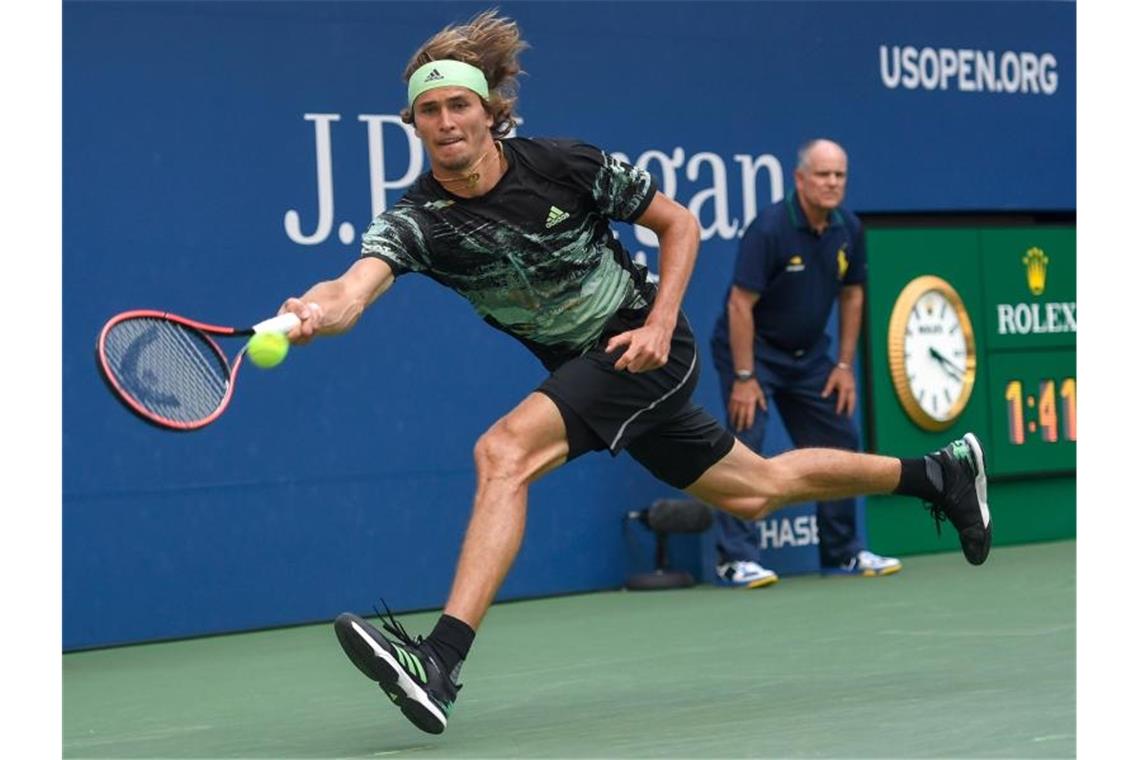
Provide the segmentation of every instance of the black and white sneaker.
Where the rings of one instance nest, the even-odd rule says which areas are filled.
[[[928,460],[940,465],[941,482],[940,497],[929,507],[940,535],[940,523],[948,518],[958,532],[963,553],[970,564],[979,565],[985,562],[990,551],[992,533],[990,516],[987,500],[987,483],[982,446],[973,433],[967,433],[964,437],[929,455]]]
[[[335,618],[334,627],[339,641],[346,655],[361,672],[377,683],[391,700],[416,727],[428,733],[439,734],[443,732],[460,687],[441,667],[430,646],[420,636],[413,640],[400,623],[389,613],[389,622],[382,619],[381,624],[395,641],[361,618],[351,613],[344,613]]]

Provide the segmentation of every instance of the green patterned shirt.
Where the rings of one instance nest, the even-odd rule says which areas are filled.
[[[484,195],[467,199],[449,193],[428,173],[421,176],[394,207],[377,217],[363,237],[362,256],[377,256],[390,264],[397,276],[409,271],[423,273],[465,297],[487,322],[521,340],[549,367],[585,351],[598,340],[606,323],[620,309],[642,309],[652,302],[654,287],[646,281],[647,269],[635,263],[610,230],[610,220],[634,221],[645,211],[657,190],[653,177],[645,171],[619,161],[592,146],[572,141],[515,138],[502,141],[509,168],[496,186]]]

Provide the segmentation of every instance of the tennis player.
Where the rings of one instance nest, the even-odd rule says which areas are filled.
[[[680,307],[699,247],[698,222],[689,211],[659,191],[652,176],[590,145],[572,141],[504,137],[513,129],[518,56],[526,46],[514,21],[486,11],[462,26],[449,26],[425,42],[406,67],[407,106],[402,115],[423,141],[431,165],[394,207],[375,218],[363,238],[361,258],[336,280],[322,282],[281,306],[302,320],[289,336],[294,343],[345,332],[403,273],[420,272],[465,297],[487,324],[514,337],[535,354],[550,373],[540,385],[478,439],[474,452],[477,482],[474,504],[449,598],[429,637],[413,639],[390,614],[382,632],[355,614],[339,615],[334,626],[345,653],[419,729],[435,734],[444,731],[457,696],[459,671],[480,625],[521,545],[531,482],[589,451],[627,452],[660,480],[744,519],[756,520],[787,504],[868,494],[900,493],[928,501],[937,526],[947,518],[956,527],[967,561],[978,565],[987,559],[991,536],[982,448],[972,434],[928,456],[905,459],[824,449],[799,449],[766,460],[739,443],[713,416],[689,401],[698,379],[698,353],[690,326]],[[659,284],[653,285],[612,233],[609,220],[630,221],[654,231],[660,241]]]

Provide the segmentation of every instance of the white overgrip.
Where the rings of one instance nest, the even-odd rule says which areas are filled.
[[[285,313],[263,321],[256,324],[252,328],[255,333],[275,332],[285,334],[301,323],[298,316],[292,313]]]

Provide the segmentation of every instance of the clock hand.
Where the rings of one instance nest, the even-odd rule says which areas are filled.
[[[964,374],[964,370],[958,367],[945,357],[934,347],[929,347],[929,354],[950,374],[960,381]]]
[[[930,356],[934,358],[947,372],[952,374],[957,377],[961,377],[963,371],[958,367],[956,367],[952,361],[943,356],[938,350],[931,346],[930,351]]]

